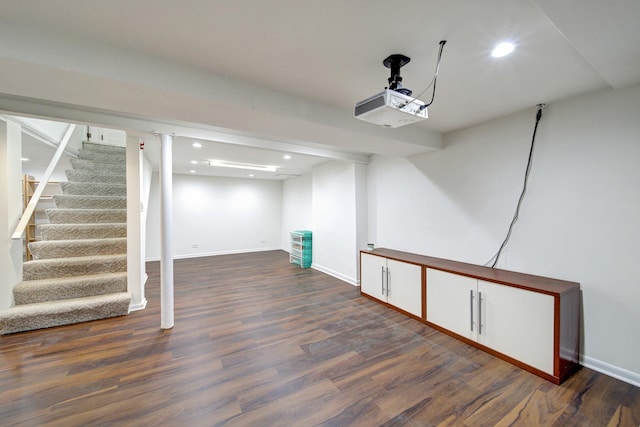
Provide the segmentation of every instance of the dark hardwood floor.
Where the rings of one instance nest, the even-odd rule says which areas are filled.
[[[289,264],[286,252],[275,251],[175,261],[175,328],[160,330],[159,263],[148,263],[147,309],[128,316],[0,337],[0,426],[217,426],[495,426],[640,426],[640,388],[584,368],[559,387],[358,295],[360,289],[318,272]]]

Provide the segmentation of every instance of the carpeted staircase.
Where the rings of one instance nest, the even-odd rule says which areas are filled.
[[[126,216],[126,175],[125,148],[84,142],[78,159],[71,159],[73,170],[66,171],[68,182],[62,183],[63,194],[54,196],[56,208],[46,210],[50,223],[38,225],[42,240],[29,244],[34,260],[23,263],[23,281],[13,288],[15,306],[0,311],[0,335],[105,318],[128,314],[131,295],[127,293]]]

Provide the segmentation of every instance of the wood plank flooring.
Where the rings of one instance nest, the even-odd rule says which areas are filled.
[[[287,255],[283,250],[175,261],[175,328],[160,330],[159,263],[148,263],[147,309],[123,317],[0,337],[0,425],[7,426],[332,426],[640,426],[640,389],[584,368],[559,387],[360,296],[358,288],[321,273],[289,264]]]

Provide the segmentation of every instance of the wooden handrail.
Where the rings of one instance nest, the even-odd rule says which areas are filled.
[[[29,179],[28,182],[31,183],[39,184],[40,182],[40,181],[33,179]],[[52,184],[54,185],[59,184],[62,182],[58,181],[48,181],[47,184]]]

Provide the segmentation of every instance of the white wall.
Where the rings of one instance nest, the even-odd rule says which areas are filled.
[[[460,261],[483,264],[493,255],[511,219],[520,190],[528,153],[535,112],[530,112],[481,125],[446,136],[449,142],[445,150],[408,158],[375,156],[369,167],[369,182],[370,240],[378,246],[434,255]],[[460,139],[469,143],[455,142]]]
[[[173,175],[173,201],[174,205],[173,240],[174,258],[178,258],[279,249],[281,245],[282,185],[280,181],[274,181],[180,175]],[[147,219],[146,242],[146,252],[147,260],[156,260],[160,258],[160,246],[159,189],[158,174],[154,173],[152,181]]]
[[[357,219],[358,212],[356,208],[356,191],[359,190],[356,170],[363,167],[352,163],[334,161],[320,166],[314,169],[312,176],[313,199],[312,204],[313,226],[313,267],[353,284],[358,283],[358,271],[356,256],[358,250]]]
[[[640,385],[640,265],[638,261],[640,236],[640,85],[620,91],[604,90],[549,105],[545,110],[540,124],[529,185],[518,223],[497,267],[580,282],[583,295],[583,364]],[[525,112],[444,135],[446,148],[439,152],[417,156],[410,159],[376,157],[368,168],[370,237],[380,246],[479,264],[487,262],[498,248],[508,228],[521,188],[535,117],[535,108]]]
[[[281,248],[290,252],[289,232],[295,230],[312,230],[312,175],[310,173],[298,177],[285,180],[282,185],[282,223]]]
[[[11,120],[0,121],[0,228],[0,309],[10,307],[13,303],[13,286],[22,281],[23,239],[11,239],[19,220],[22,212],[21,157],[21,125]]]
[[[355,180],[355,222],[356,220],[355,250],[353,255],[356,268],[357,283],[360,284],[360,258],[359,251],[366,248],[368,241],[368,210],[367,187],[367,165],[363,164],[354,164]]]

